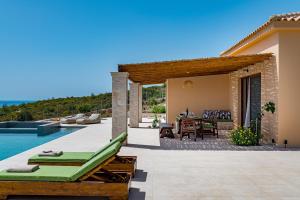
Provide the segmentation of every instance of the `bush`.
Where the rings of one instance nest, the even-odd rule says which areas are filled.
[[[151,106],[154,106],[158,104],[157,100],[155,99],[157,98],[152,97],[148,100],[148,104]]]
[[[83,105],[79,105],[78,108],[77,108],[80,113],[86,113],[91,111],[92,107],[90,104],[81,104]]]
[[[17,116],[17,121],[32,121],[33,119],[33,118],[32,114],[28,111],[22,111],[18,113]]]
[[[165,106],[161,105],[155,105],[152,107],[152,111],[150,112],[155,113],[166,113],[166,109]]]
[[[245,146],[256,145],[257,143],[257,134],[251,131],[251,129],[249,128],[238,127],[237,129],[233,130],[230,134],[230,138],[232,142],[233,143],[237,145]]]
[[[158,126],[159,121],[157,117],[157,114],[156,116],[155,114],[154,119],[152,122],[152,128],[157,128]]]

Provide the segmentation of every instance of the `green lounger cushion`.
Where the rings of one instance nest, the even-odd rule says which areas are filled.
[[[121,144],[125,141],[127,137],[127,133],[125,132],[122,133],[115,138],[109,143],[94,153],[94,157],[95,156],[100,153],[108,147],[116,143],[116,142],[120,142]]]
[[[118,142],[110,146],[97,155],[95,156],[83,165],[80,168],[72,177],[71,180],[74,181],[76,180],[99,165],[99,163],[101,163],[108,159],[109,158],[117,154],[119,151],[122,145],[120,142]]]
[[[55,162],[62,162],[60,163],[67,162],[85,163],[92,158],[97,155],[110,146],[116,143],[116,142],[120,142],[121,144],[125,141],[127,137],[127,133],[125,132],[123,132],[115,138],[109,143],[98,150],[99,151],[93,152],[65,152],[60,156],[55,157],[51,156],[43,156],[35,155],[30,158],[29,157],[29,162],[43,163],[50,162],[48,163]]]
[[[65,152],[60,156],[42,156],[36,155],[32,156],[29,160],[29,162],[47,163],[48,162],[75,162],[84,163],[86,162],[93,157],[94,153],[95,152]]]
[[[82,176],[86,174],[109,158],[117,154],[121,147],[121,143],[118,142],[108,148],[81,166],[40,166],[40,168],[34,172],[28,173],[15,173],[7,172],[4,170],[0,172],[0,180],[13,181],[50,181],[69,182],[76,181]]]
[[[66,181],[70,181],[70,177],[77,172],[80,167],[78,166],[40,166],[39,169],[33,172],[29,173],[16,173],[6,172],[6,170],[0,172],[0,180],[5,180],[10,181],[8,180],[19,181],[61,181],[59,182]]]

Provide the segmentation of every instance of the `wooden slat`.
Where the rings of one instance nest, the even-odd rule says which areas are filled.
[[[119,64],[119,72],[129,72],[129,79],[134,82],[138,82],[142,84],[151,84],[164,83],[167,79],[185,77],[200,76],[222,74],[229,73],[247,66],[262,62],[273,56],[269,53],[265,54],[259,54],[251,55],[235,56],[208,58],[185,60],[172,61],[154,62],[149,63],[127,64]]]

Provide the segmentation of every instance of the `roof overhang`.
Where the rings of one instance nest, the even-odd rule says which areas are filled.
[[[137,82],[141,84],[157,84],[166,82],[167,79],[185,77],[201,76],[210,75],[224,74],[229,73],[247,66],[262,62],[273,56],[269,53],[265,54],[258,54],[250,55],[234,56],[216,57],[195,59],[183,60],[168,61],[156,62],[143,63],[131,64],[118,64],[118,72],[129,72],[129,79],[134,82]]]
[[[256,41],[260,40],[267,36],[271,34],[279,31],[294,30],[300,30],[300,13],[289,13],[287,14],[270,16],[272,17],[266,22],[248,35],[238,42],[220,54],[222,56],[237,55],[238,52],[245,48],[246,48]]]

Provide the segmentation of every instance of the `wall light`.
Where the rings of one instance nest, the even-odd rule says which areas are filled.
[[[184,80],[183,87],[184,88],[193,88],[193,82],[190,80],[186,80],[185,82]]]

